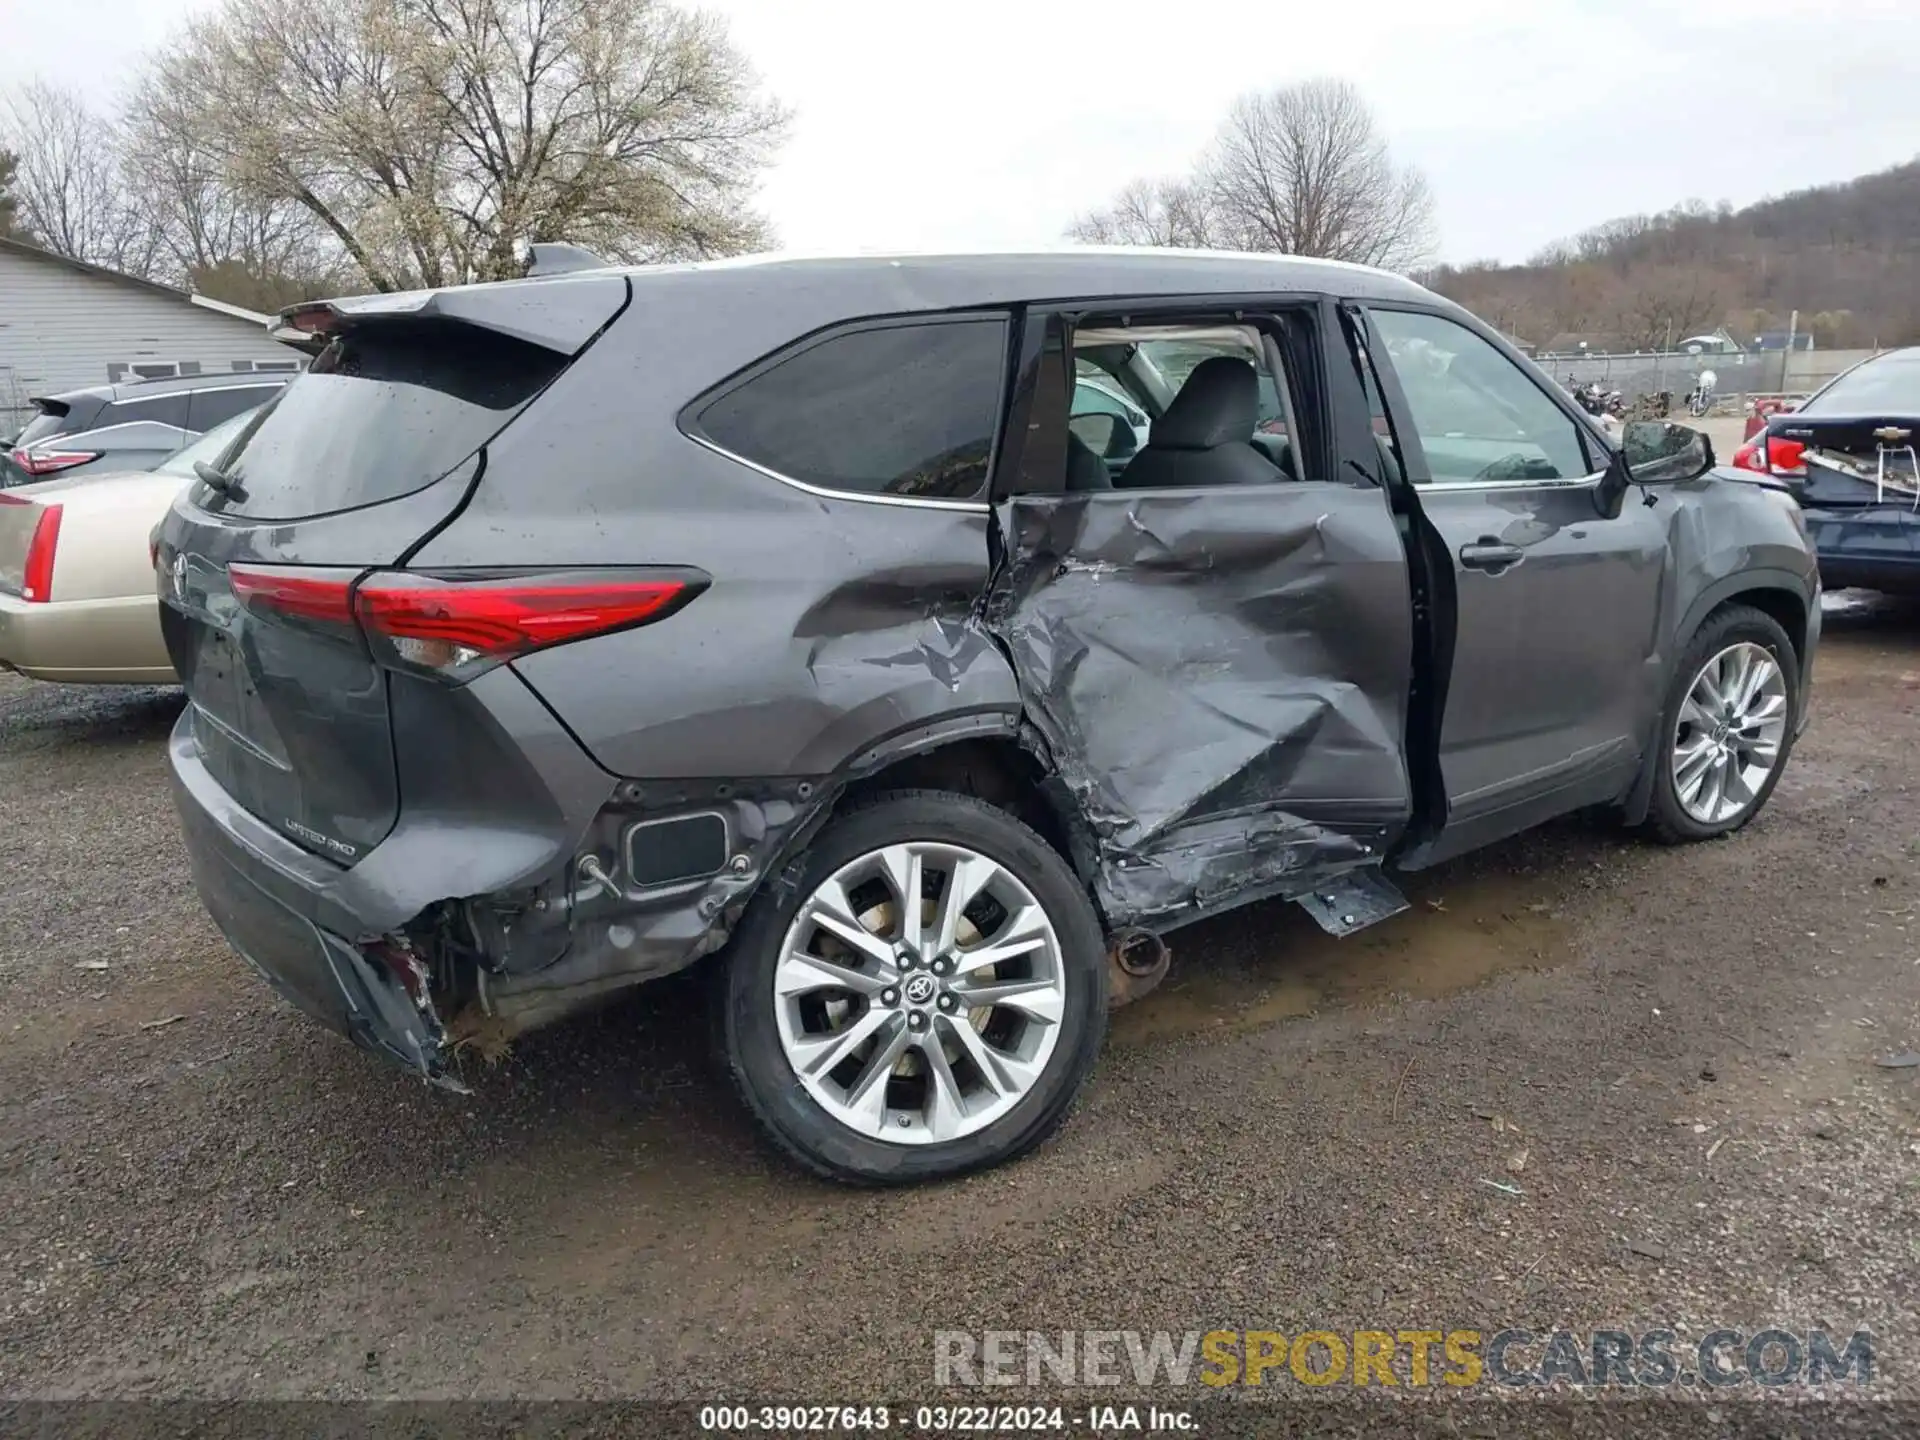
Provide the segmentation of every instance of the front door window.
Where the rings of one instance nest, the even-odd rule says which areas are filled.
[[[1377,310],[1372,317],[1405,397],[1433,485],[1452,485],[1579,480],[1590,474],[1586,450],[1576,423],[1523,370],[1482,337],[1447,317],[1417,312]]]

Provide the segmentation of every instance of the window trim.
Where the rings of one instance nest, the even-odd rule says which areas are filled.
[[[1014,352],[1020,338],[1016,311],[1011,307],[877,315],[843,321],[791,340],[698,394],[677,411],[676,427],[684,438],[711,452],[813,497],[906,508],[982,514],[989,511],[1008,417],[1008,368],[1018,358]],[[990,321],[1002,327],[1001,367],[993,392],[994,422],[987,453],[987,467],[979,498],[967,499],[896,495],[840,489],[804,481],[732,451],[706,434],[698,419],[708,407],[771,370],[819,346],[848,335],[888,329]]]
[[[177,432],[182,435],[194,434],[183,426],[160,420],[134,419],[91,428],[80,431],[60,433],[31,442],[26,448],[30,453],[38,451],[41,447],[59,441],[61,447],[69,447],[111,432],[151,425]]]
[[[1413,477],[1402,441],[1402,466],[1408,468],[1407,482],[1416,492],[1473,493],[1485,492],[1593,490],[1606,478],[1612,464],[1609,448],[1593,444],[1591,428],[1577,417],[1553,384],[1534,374],[1519,355],[1492,335],[1458,315],[1436,307],[1413,303],[1354,300],[1366,320],[1368,347],[1375,357],[1376,378],[1397,438],[1405,433],[1419,445],[1420,470],[1426,478]],[[1584,461],[1592,465],[1598,447],[1605,460],[1600,469],[1581,476],[1550,479],[1513,479],[1452,482],[1433,480],[1425,448],[1390,353],[1372,317],[1380,311],[1424,315],[1450,322],[1488,343],[1541,392],[1573,428]]]

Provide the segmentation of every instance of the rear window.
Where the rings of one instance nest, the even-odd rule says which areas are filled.
[[[42,401],[40,409],[19,433],[14,443],[22,447],[66,433],[72,433],[85,427],[85,421],[101,409],[101,401],[93,397],[83,397],[70,404],[64,401]]]
[[[1837,379],[1824,391],[1802,406],[1799,413],[1848,415],[1879,411],[1908,415],[1920,414],[1920,350],[1893,354],[1869,361]]]
[[[43,412],[35,416],[16,437],[15,444],[23,447],[62,433],[66,416]]]
[[[808,485],[863,494],[969,500],[985,489],[1003,377],[1006,325],[999,319],[891,324],[845,333],[815,343],[736,384],[699,411],[695,427],[716,445],[742,459]]]
[[[379,326],[337,338],[265,408],[225,465],[242,494],[238,501],[198,486],[195,501],[210,510],[266,519],[304,518],[380,503],[417,491],[460,465],[500,429],[567,364],[567,356],[469,325]]]

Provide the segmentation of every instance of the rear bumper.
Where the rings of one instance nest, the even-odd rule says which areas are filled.
[[[1909,560],[1891,559],[1865,559],[1856,557],[1821,555],[1819,562],[1823,586],[1828,590],[1865,589],[1894,594],[1920,594],[1920,554]]]
[[[160,634],[157,599],[149,595],[31,604],[12,596],[0,595],[0,666],[36,679],[73,683],[177,683]]]
[[[1813,545],[1825,589],[1863,588],[1895,593],[1920,593],[1920,515],[1906,503],[1850,508],[1809,507],[1802,512]]]
[[[225,937],[282,995],[328,1028],[430,1077],[440,1079],[447,1056],[447,1035],[426,982],[427,967],[403,939],[404,928],[435,904],[525,887],[565,869],[582,834],[611,797],[615,781],[591,762],[519,679],[503,667],[472,682],[463,697],[485,721],[467,736],[493,735],[487,748],[461,750],[450,774],[419,753],[421,746],[449,749],[444,735],[408,737],[398,748],[411,799],[388,835],[349,869],[313,853],[235,799],[203,762],[190,704],[169,739],[169,771],[198,893]]]
[[[196,888],[203,904],[231,946],[280,994],[308,1016],[365,1048],[438,1080],[445,1070],[445,1030],[424,996],[416,1003],[397,965],[315,922],[313,915],[327,911],[330,882],[343,874],[284,840],[232,802],[201,766],[186,715],[170,738],[170,770]]]

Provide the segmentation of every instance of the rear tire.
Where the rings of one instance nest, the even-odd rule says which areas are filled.
[[[1733,605],[1713,614],[1688,645],[1674,671],[1656,745],[1656,771],[1648,821],[1649,832],[1666,844],[1683,843],[1728,835],[1750,822],[1766,804],[1790,756],[1799,698],[1799,661],[1785,630],[1770,615],[1749,606]]]
[[[938,791],[896,791],[846,809],[751,904],[729,947],[716,1014],[721,1055],[749,1112],[781,1150],[812,1172],[845,1184],[894,1185],[952,1176],[1007,1161],[1038,1145],[1060,1124],[1093,1066],[1104,1036],[1109,979],[1102,930],[1085,891],[1060,854],[1017,818],[969,796]],[[910,885],[920,887],[919,921],[902,899]],[[949,893],[962,902],[949,916]]]

